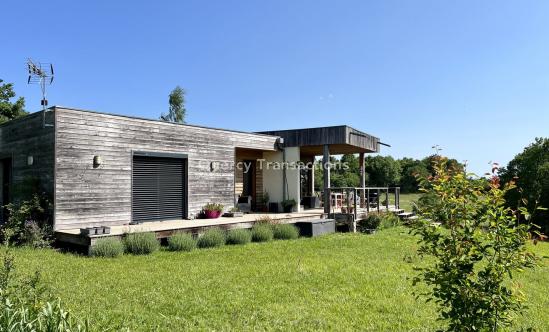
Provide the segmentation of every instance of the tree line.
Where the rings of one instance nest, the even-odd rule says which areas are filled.
[[[395,159],[390,156],[381,156],[367,156],[364,161],[365,175],[365,180],[366,186],[397,186],[401,188],[401,192],[406,193],[411,193],[418,192],[420,179],[428,176],[434,174],[433,162],[438,155],[433,155],[420,159],[407,158]],[[358,155],[346,154],[341,157],[340,162],[347,165],[347,169],[340,168],[332,170],[330,174],[331,187],[360,187],[360,163]],[[323,170],[318,167],[315,171],[315,187],[321,191],[323,187]],[[446,166],[453,169],[464,170],[464,165],[460,163],[455,159],[449,159]],[[331,162],[336,162],[335,158],[331,156]]]

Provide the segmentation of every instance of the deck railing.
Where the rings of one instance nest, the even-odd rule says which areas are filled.
[[[382,209],[389,211],[392,206],[396,210],[400,209],[400,187],[331,187],[326,189],[330,198],[328,201],[323,203],[329,205],[327,210],[331,213],[335,212],[335,208],[341,207],[346,213],[353,214],[356,220],[359,208],[365,209],[368,214],[372,210],[377,210],[379,213]]]

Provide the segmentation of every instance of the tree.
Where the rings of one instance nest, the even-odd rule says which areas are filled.
[[[465,173],[454,169],[448,169],[447,159],[439,158],[433,165],[434,175],[422,182],[422,191],[434,198],[418,210],[419,219],[412,226],[416,235],[419,235],[418,254],[429,256],[432,261],[417,269],[421,272],[414,280],[414,284],[424,283],[431,287],[428,291],[422,294],[439,305],[441,319],[448,323],[447,331],[499,331],[508,329],[512,318],[511,312],[518,312],[521,308],[521,299],[510,282],[516,272],[535,266],[536,258],[527,248],[526,244],[529,238],[530,225],[517,222],[517,211],[505,206],[505,195],[516,187],[512,180],[501,187],[500,180],[494,172],[488,182],[470,180]],[[522,207],[519,214],[527,215],[528,211]]]
[[[13,103],[9,100],[17,95],[15,93],[13,90],[13,84],[11,83],[4,84],[2,79],[0,79],[0,124],[8,121],[22,117],[28,114],[24,109],[25,103],[24,97],[20,97]]]
[[[532,211],[532,222],[541,227],[545,233],[549,233],[549,211],[537,208],[540,207],[549,208],[549,138],[536,138],[535,142],[526,147],[523,152],[516,155],[514,159],[510,161],[506,168],[502,169],[501,174],[502,181],[506,183],[512,181],[516,181],[517,185],[522,190],[513,190],[507,193],[506,198],[507,204],[514,209],[525,203],[527,208]]]
[[[446,160],[445,166],[447,170],[458,172],[464,172],[464,165],[458,162],[456,159],[450,158],[435,154],[424,158],[422,161],[427,169],[429,175],[434,175],[435,173],[434,165],[438,164],[440,159],[443,158]]]
[[[359,160],[356,155],[352,154],[345,154],[340,158],[339,163],[339,167],[335,168],[331,173],[331,186],[336,187],[356,187],[360,186],[359,164]]]
[[[186,110],[185,107],[185,90],[180,87],[181,86],[176,86],[172,91],[169,96],[169,112],[166,114],[163,113],[160,118],[164,121],[178,123],[185,123]]]
[[[377,156],[373,157],[369,156],[365,158],[365,171],[368,175],[368,185],[373,186],[386,186],[398,184],[400,180],[401,169],[399,163],[390,156]]]
[[[401,176],[400,183],[401,191],[405,193],[416,192],[419,190],[419,179],[425,178],[430,174],[424,162],[416,159],[408,158],[404,158],[399,160],[398,159],[401,169]]]

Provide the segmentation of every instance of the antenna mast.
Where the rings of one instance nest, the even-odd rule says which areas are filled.
[[[39,84],[41,89],[42,95],[41,103],[42,107],[43,115],[43,123],[44,127],[53,125],[47,125],[45,121],[45,113],[47,109],[48,102],[46,98],[46,87],[52,84],[54,78],[54,74],[53,65],[50,63],[40,63],[42,62],[35,63],[30,57],[27,61],[28,75],[28,84]]]

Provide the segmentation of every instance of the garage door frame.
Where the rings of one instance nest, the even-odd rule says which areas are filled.
[[[183,207],[182,205],[183,214],[182,219],[188,219],[188,155],[179,153],[160,152],[142,151],[132,151],[131,158],[131,179],[130,184],[131,188],[131,219],[130,224],[134,224],[146,222],[152,222],[161,221],[163,220],[139,221],[134,221],[134,206],[133,208],[134,201],[133,197],[134,189],[133,185],[134,163],[134,157],[141,157],[164,158],[169,158],[178,159],[182,160],[183,168],[183,191],[182,195],[183,199]]]

